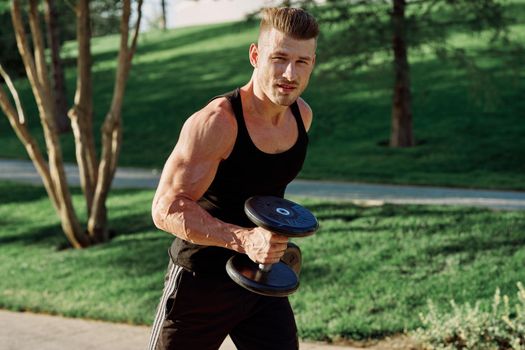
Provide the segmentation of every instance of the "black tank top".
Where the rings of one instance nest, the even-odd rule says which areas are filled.
[[[244,201],[253,195],[269,195],[283,197],[287,186],[297,175],[301,169],[305,158],[308,141],[308,137],[296,102],[290,106],[298,128],[298,137],[294,145],[287,151],[276,154],[268,154],[258,149],[252,141],[247,130],[243,114],[240,90],[236,90],[230,93],[216,97],[226,97],[231,103],[237,123],[238,129],[235,145],[229,157],[221,162],[213,182],[198,203],[203,208],[213,216],[225,222],[248,228],[256,226],[246,216],[244,212]],[[237,253],[226,248],[198,245],[189,242],[176,237],[170,249],[170,256],[175,263],[191,271],[206,273],[223,273],[228,259]]]

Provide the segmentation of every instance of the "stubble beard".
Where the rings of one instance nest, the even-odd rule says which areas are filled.
[[[279,88],[275,85],[271,85],[272,99],[271,97],[272,102],[276,104],[277,105],[289,107],[290,106],[298,99],[301,94],[303,90],[299,84],[297,84],[297,86],[293,93],[286,94],[279,92]]]

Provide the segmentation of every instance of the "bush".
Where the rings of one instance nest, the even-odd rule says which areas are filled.
[[[491,312],[483,311],[478,300],[474,307],[469,304],[460,306],[451,300],[452,313],[440,313],[430,300],[428,315],[420,315],[423,326],[415,331],[413,336],[421,345],[422,349],[431,350],[525,350],[525,290],[522,284],[518,282],[518,301],[513,310],[509,307],[509,298],[505,295],[501,297],[499,288],[496,290]]]

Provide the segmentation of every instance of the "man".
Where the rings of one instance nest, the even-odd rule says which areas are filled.
[[[246,254],[256,263],[271,264],[279,261],[287,247],[287,238],[254,226],[243,213],[244,200],[255,195],[271,195],[283,197],[286,187],[298,174],[305,158],[308,139],[306,133],[312,123],[312,110],[300,96],[307,86],[315,61],[316,41],[319,31],[315,18],[303,10],[290,8],[272,8],[263,10],[258,43],[250,45],[249,60],[254,68],[252,77],[246,85],[226,95],[216,98],[186,121],[174,150],[167,160],[153,201],[152,216],[157,227],[176,236],[170,251],[171,258],[164,290],[151,336],[150,349],[218,349],[228,333],[238,349],[298,349],[298,343],[294,316],[287,298],[261,296],[246,290],[234,283],[225,273],[225,264],[233,254]]]

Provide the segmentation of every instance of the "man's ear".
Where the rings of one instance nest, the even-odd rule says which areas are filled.
[[[249,51],[249,59],[251,64],[255,69],[257,66],[259,55],[258,48],[256,44],[254,43],[253,42],[250,46]]]

